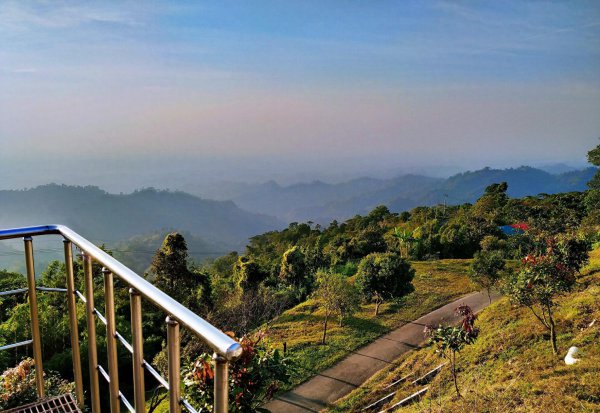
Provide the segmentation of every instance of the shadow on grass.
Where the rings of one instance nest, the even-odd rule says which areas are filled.
[[[317,315],[305,313],[300,313],[296,314],[283,314],[277,319],[277,323],[289,323],[306,322],[310,324],[315,324],[323,321],[323,317]]]
[[[379,335],[383,334],[391,330],[386,326],[376,319],[370,319],[364,318],[352,317],[344,320],[344,327],[350,328],[356,331],[363,333],[371,333]]]

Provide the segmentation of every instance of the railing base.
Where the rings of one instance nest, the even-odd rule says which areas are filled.
[[[2,413],[82,413],[71,393],[67,394],[63,395],[38,401],[38,402],[3,411]]]

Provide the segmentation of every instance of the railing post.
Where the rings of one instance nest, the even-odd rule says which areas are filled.
[[[82,408],[84,404],[84,395],[80,352],[78,326],[76,304],[72,248],[70,240],[63,240],[64,248],[66,272],[67,292],[67,300],[71,337],[72,359],[77,401]]]
[[[92,413],[101,413],[99,387],[98,364],[96,334],[96,320],[94,312],[94,301],[93,284],[92,263],[91,256],[84,253],[82,255],[84,272],[86,303],[86,311],[88,335],[89,368],[90,374],[90,388]]]
[[[214,352],[213,357],[215,374],[214,375],[214,405],[213,409],[214,413],[228,413],[228,363],[226,359]]]
[[[33,351],[35,366],[35,375],[37,394],[39,398],[43,398],[45,394],[43,372],[41,341],[39,326],[38,309],[34,261],[32,239],[31,237],[25,237],[24,241],[27,276],[29,301],[31,324],[31,329],[33,345]]]
[[[111,413],[120,413],[120,407],[118,365],[117,345],[116,330],[116,323],[114,303],[114,284],[112,272],[106,268],[102,268],[102,272],[104,277],[104,283],[105,305],[107,352],[109,376],[110,380],[109,384],[110,402]]]
[[[175,319],[170,316],[166,317],[167,329],[168,364],[169,397],[169,413],[180,413],[181,411],[180,401],[181,397],[180,382],[180,345],[179,324]]]
[[[132,344],[133,350],[133,373],[135,409],[137,413],[146,413],[145,398],[143,347],[142,318],[141,295],[135,289],[131,288],[129,291],[130,295],[131,315]]]

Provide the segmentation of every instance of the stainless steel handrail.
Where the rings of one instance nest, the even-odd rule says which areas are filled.
[[[84,405],[84,394],[78,334],[75,297],[79,297],[85,304],[88,338],[88,353],[90,380],[90,405],[93,413],[101,413],[99,381],[99,374],[108,380],[110,391],[110,410],[114,413],[120,413],[122,403],[131,412],[144,413],[145,409],[144,368],[169,392],[169,412],[181,413],[181,405],[191,412],[196,412],[181,395],[180,337],[179,328],[180,324],[188,328],[214,350],[214,413],[224,413],[228,411],[228,364],[242,354],[242,347],[233,339],[176,301],[77,233],[62,225],[48,225],[0,230],[0,240],[23,237],[27,272],[27,288],[13,290],[0,293],[2,295],[27,293],[29,300],[32,340],[2,346],[0,350],[32,344],[35,364],[36,386],[39,399],[44,397],[44,384],[37,301],[37,291],[66,293],[70,327],[75,387],[78,403]],[[167,314],[166,320],[169,380],[162,378],[143,357],[142,309],[141,304],[142,296]],[[47,234],[63,235],[66,271],[66,288],[36,286],[33,246],[32,237]],[[114,302],[114,289],[113,276],[117,276],[129,286],[133,346],[116,330]],[[133,356],[134,396],[134,408],[119,390],[117,343],[124,345]],[[104,282],[105,316],[94,307],[94,285],[92,269],[92,262],[101,263]],[[96,318],[106,325],[108,372],[98,363],[96,333]],[[85,295],[75,288],[72,247],[73,243],[82,253]]]
[[[217,353],[229,361],[234,360],[240,356],[242,352],[240,344],[160,290],[130,269],[83,237],[64,225],[46,225],[0,230],[0,240],[51,234],[61,235],[66,239],[70,241],[137,291],[142,295],[197,335]]]

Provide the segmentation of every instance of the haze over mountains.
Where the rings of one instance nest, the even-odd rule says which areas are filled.
[[[177,230],[187,234],[196,259],[221,255],[233,250],[242,249],[250,236],[283,226],[281,222],[274,218],[241,210],[232,201],[211,201],[181,192],[158,191],[153,189],[146,189],[123,195],[110,194],[96,187],[78,187],[52,184],[21,191],[9,190],[0,191],[0,228],[50,224],[65,224],[97,244],[106,244],[110,249],[124,252],[126,265],[136,261],[131,251],[141,254],[149,264],[155,250],[159,247],[165,234],[169,231]],[[43,270],[45,261],[60,258],[60,244],[54,242],[52,247],[43,237],[35,241],[42,250],[37,252],[40,257],[37,267]],[[14,258],[7,268],[22,268],[22,246],[17,242],[0,242],[0,254]],[[53,249],[58,245],[58,251]]]
[[[186,187],[187,191],[207,198],[232,200],[240,207],[249,211],[273,215],[286,222],[297,221],[311,221],[326,225],[334,219],[342,220],[358,214],[365,214],[377,205],[385,204],[393,211],[398,212],[422,205],[430,205],[440,203],[457,204],[475,201],[489,184],[506,181],[509,185],[508,194],[513,197],[551,193],[586,190],[586,184],[594,174],[595,168],[574,170],[565,165],[558,165],[549,170],[559,170],[563,173],[553,174],[540,169],[524,166],[518,168],[500,169],[487,168],[457,174],[445,179],[409,174],[390,179],[362,178],[334,184],[325,183],[320,181],[283,186],[271,181],[262,184],[222,183],[212,189],[196,188],[191,184]]]
[[[198,261],[210,257],[222,255],[232,250],[242,251],[250,236],[282,228],[291,222],[314,222],[326,226],[333,220],[342,221],[357,214],[365,214],[378,205],[384,204],[396,213],[421,205],[431,205],[440,203],[457,204],[475,201],[489,184],[506,181],[509,186],[508,192],[511,197],[584,190],[595,171],[594,167],[555,174],[531,167],[520,167],[509,169],[484,169],[457,174],[446,179],[409,174],[390,179],[381,179],[366,177],[333,184],[320,181],[283,186],[273,181],[260,184],[232,183],[221,183],[208,190],[187,186],[189,193],[148,189],[139,190],[129,194],[112,194],[93,186],[71,186],[52,184],[25,190],[0,190],[0,228],[58,223],[67,225],[94,242],[107,245],[118,257],[138,271],[144,271],[167,231],[175,230],[185,232],[190,248],[190,255]],[[22,246],[15,242],[9,243],[0,243],[0,255],[13,257],[12,269],[22,266]],[[60,258],[61,248],[49,247],[40,239],[38,246],[50,248],[40,252],[40,269],[50,259]]]

